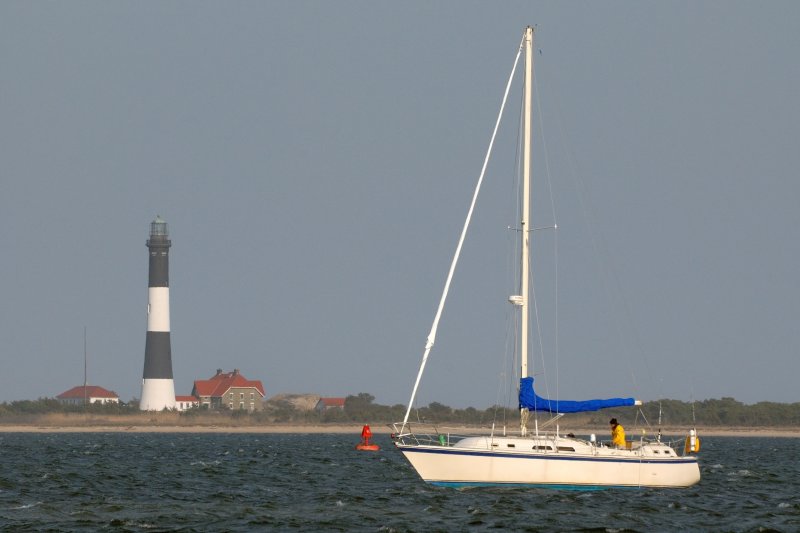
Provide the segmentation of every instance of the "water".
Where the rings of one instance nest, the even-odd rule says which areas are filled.
[[[519,531],[727,531],[800,531],[800,438],[703,438],[700,484],[690,489],[578,491],[491,488],[455,489],[431,487],[422,482],[384,435],[374,438],[384,449],[377,453],[353,451],[359,435],[86,433],[80,434],[0,434],[0,528],[5,531],[237,531],[294,530],[329,531],[459,531],[508,530]]]

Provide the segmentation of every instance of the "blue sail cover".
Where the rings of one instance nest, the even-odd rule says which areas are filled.
[[[627,406],[632,406],[636,404],[634,398],[621,398],[599,399],[580,401],[563,401],[546,399],[539,396],[535,393],[533,386],[534,377],[527,377],[520,380],[520,385],[519,400],[520,408],[526,408],[532,411],[542,411],[554,413],[574,413],[592,411],[596,411],[605,408]]]

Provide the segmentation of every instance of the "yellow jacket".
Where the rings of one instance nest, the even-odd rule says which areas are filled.
[[[612,429],[612,444],[619,447],[623,448],[626,446],[625,441],[625,432],[623,426],[618,424]]]

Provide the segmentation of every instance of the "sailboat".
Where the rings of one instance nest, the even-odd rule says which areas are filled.
[[[660,433],[653,439],[640,438],[620,447],[598,442],[594,435],[586,439],[561,434],[558,424],[551,424],[565,414],[592,411],[612,407],[640,405],[634,398],[621,398],[581,401],[559,401],[541,397],[533,389],[533,376],[528,376],[528,329],[530,234],[533,230],[530,224],[530,156],[532,110],[533,28],[526,27],[507,86],[483,166],[461,234],[430,333],[427,339],[422,360],[403,421],[393,424],[392,441],[424,481],[434,485],[461,487],[470,486],[522,486],[582,489],[658,487],[688,487],[700,482],[700,473],[697,457],[686,451],[682,454],[661,439]],[[488,433],[462,437],[444,433],[423,424],[408,421],[424,369],[434,343],[440,318],[480,189],[517,65],[524,50],[523,144],[522,165],[522,209],[519,233],[521,237],[519,294],[509,297],[509,301],[520,313],[520,339],[518,343],[520,367],[519,396],[520,420],[519,432]],[[529,428],[529,415],[533,413],[551,413],[551,418],[540,427],[537,417],[533,428]]]

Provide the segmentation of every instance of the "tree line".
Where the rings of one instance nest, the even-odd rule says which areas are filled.
[[[662,400],[647,402],[642,406],[608,409],[599,412],[570,415],[570,425],[605,425],[612,416],[624,424],[659,426],[688,426],[800,427],[800,402],[792,403],[761,402],[748,405],[729,397],[693,402],[686,402],[675,400]],[[252,412],[225,409],[212,411],[198,408],[179,413],[181,417],[200,420],[205,416],[228,416],[234,419],[245,419],[250,423],[389,423],[401,421],[406,413],[406,406],[399,404],[389,406],[376,403],[373,395],[364,392],[346,397],[343,409],[331,409],[320,411],[298,409],[288,400],[266,401],[263,409]],[[38,415],[57,413],[86,413],[100,415],[142,415],[137,402],[115,404],[65,405],[52,398],[41,398],[37,400],[25,400],[0,403],[0,421],[21,422],[34,419]],[[482,410],[471,407],[453,408],[438,402],[432,402],[426,406],[413,409],[410,414],[410,422],[488,426],[492,424],[514,426],[518,420],[518,408],[494,406]]]
[[[596,412],[571,415],[570,419],[571,425],[607,425],[610,418],[614,417],[629,423],[636,422],[640,425],[684,426],[695,425],[701,426],[790,427],[800,427],[800,402],[792,403],[761,402],[748,405],[729,397],[692,402],[686,402],[668,399],[646,402],[641,406],[609,409]],[[452,408],[434,401],[427,406],[411,410],[410,420],[434,423],[454,423],[471,425],[514,424],[518,422],[518,409],[499,406],[494,406],[481,410],[470,407],[463,409]],[[345,402],[345,410],[338,415],[349,421],[370,420],[389,422],[401,420],[405,413],[405,406],[397,405],[390,407],[373,403],[374,398],[365,392],[355,396],[348,396]]]

